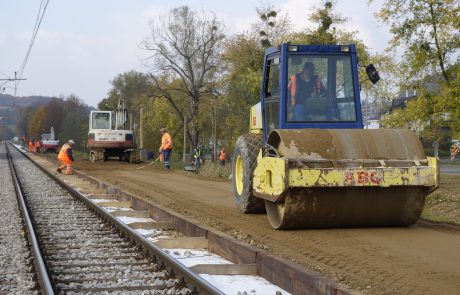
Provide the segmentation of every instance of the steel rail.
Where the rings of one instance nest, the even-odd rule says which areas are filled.
[[[85,197],[77,190],[69,185],[58,177],[54,175],[39,165],[27,155],[21,152],[20,153],[25,157],[31,161],[32,163],[66,190],[74,197],[81,201],[95,212],[107,222],[115,226],[124,234],[136,243],[141,246],[151,254],[155,260],[156,258],[175,271],[176,275],[180,274],[182,279],[188,287],[195,287],[196,289],[191,292],[198,293],[224,295],[224,293],[192,271],[187,267],[167,254],[159,247],[150,242],[135,231],[126,224],[115,218]]]
[[[41,289],[43,294],[54,294],[53,286],[50,279],[48,275],[48,270],[44,261],[31,219],[25,201],[22,188],[18,179],[16,171],[7,145],[5,141],[6,151],[7,157],[17,197],[24,223],[28,236],[29,243],[31,244],[32,253],[34,257],[36,271]]]

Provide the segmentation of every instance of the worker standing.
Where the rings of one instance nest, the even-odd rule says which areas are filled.
[[[28,145],[29,151],[29,152],[33,152],[34,150],[34,141],[32,137],[29,141]]]
[[[226,154],[225,148],[223,146],[220,152],[219,151],[219,156],[220,164],[221,166],[225,166]]]
[[[40,140],[36,140],[35,145],[35,152],[40,152],[41,146],[41,142]]]
[[[194,165],[196,169],[200,168],[201,164],[201,151],[198,147],[194,149],[194,155],[193,153],[194,161]]]
[[[74,162],[73,153],[72,154],[72,149],[75,143],[73,140],[69,140],[68,142],[63,145],[58,155],[58,158],[61,163],[61,165],[57,168],[57,172],[62,173],[63,170],[65,170],[65,174],[68,175],[72,174],[72,162]]]
[[[164,166],[166,169],[170,169],[170,155],[172,151],[173,147],[173,144],[171,136],[167,131],[166,128],[161,128],[160,130],[161,136],[162,134],[161,145],[159,151],[163,159]]]

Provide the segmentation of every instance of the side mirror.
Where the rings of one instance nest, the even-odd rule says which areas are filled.
[[[378,72],[374,66],[375,65],[371,64],[366,67],[366,72],[369,79],[373,84],[376,84],[380,79]]]

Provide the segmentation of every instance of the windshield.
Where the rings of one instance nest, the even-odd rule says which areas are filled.
[[[297,55],[290,55],[288,59],[288,82],[286,107],[287,113],[287,118],[289,122],[319,122],[356,121],[356,114],[355,97],[350,56],[328,55]]]
[[[110,117],[110,113],[102,113],[94,112],[96,113],[92,113],[92,129],[111,129]]]

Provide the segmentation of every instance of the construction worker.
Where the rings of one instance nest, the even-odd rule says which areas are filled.
[[[57,168],[57,172],[62,173],[62,171],[65,171],[65,174],[68,175],[72,174],[72,162],[74,162],[73,153],[72,154],[72,149],[75,143],[72,139],[63,145],[58,155],[58,158],[61,163],[61,165]]]
[[[26,145],[26,137],[24,136],[22,136],[22,145],[25,149]]]
[[[316,75],[314,75],[315,67],[312,62],[305,62],[302,72],[292,76],[290,79],[288,86],[288,92],[290,96],[290,104],[288,108],[290,111],[289,118],[298,121],[309,120],[308,116],[312,114],[306,109],[308,98],[315,97],[319,97],[325,94],[326,90],[322,83],[321,79]]]
[[[35,152],[40,152],[41,146],[41,142],[40,140],[36,140],[35,145]]]
[[[226,154],[225,148],[223,146],[220,152],[219,151],[219,156],[220,164],[221,166],[225,166]]]
[[[194,165],[196,169],[200,168],[201,162],[201,151],[198,147],[194,149],[194,153],[193,155],[194,161]]]
[[[164,166],[166,169],[170,169],[170,162],[169,158],[173,148],[173,144],[172,139],[169,133],[167,132],[166,128],[161,128],[160,130],[161,136],[162,134],[161,145],[159,151],[161,155],[163,160]]]
[[[32,152],[34,151],[34,140],[32,137],[29,141],[28,146],[29,151]]]

